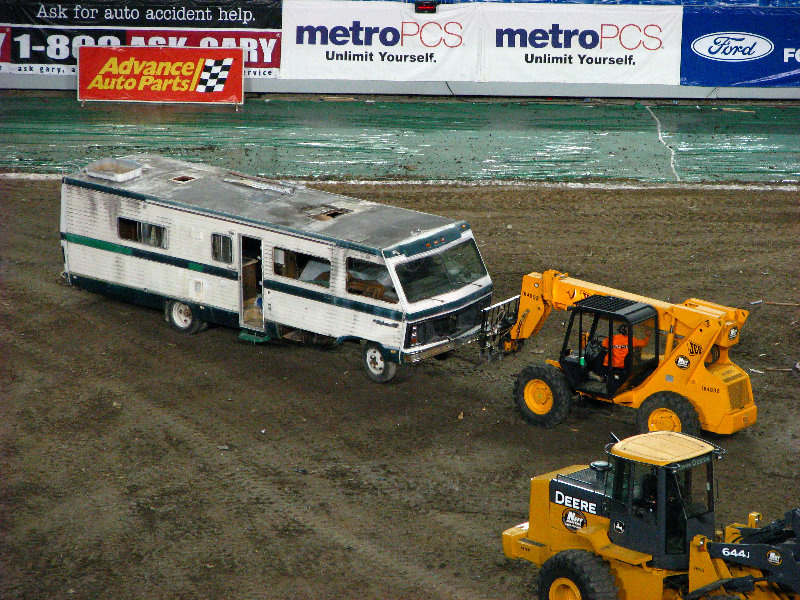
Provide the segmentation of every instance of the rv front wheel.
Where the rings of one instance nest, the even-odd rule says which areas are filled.
[[[165,309],[167,319],[173,328],[183,333],[191,335],[203,330],[203,322],[196,317],[192,310],[187,304],[176,301],[167,301]]]
[[[367,342],[364,346],[362,352],[362,357],[367,374],[370,379],[378,383],[384,383],[389,381],[395,376],[397,369],[396,363],[386,361],[379,345],[373,342]]]

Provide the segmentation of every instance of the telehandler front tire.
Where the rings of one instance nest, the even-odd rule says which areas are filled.
[[[661,430],[674,431],[696,436],[700,433],[701,427],[698,412],[686,397],[675,392],[667,391],[653,393],[642,403],[637,412],[637,429],[642,433]]]
[[[514,390],[515,403],[519,411],[528,422],[549,428],[555,427],[567,417],[571,406],[573,393],[569,386],[563,373],[551,365],[533,365],[523,369],[515,381]]]
[[[618,600],[619,596],[618,590],[608,566],[602,558],[588,551],[575,549],[559,552],[546,561],[540,569],[538,588],[538,600]]]

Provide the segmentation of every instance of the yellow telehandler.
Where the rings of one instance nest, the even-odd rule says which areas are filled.
[[[750,512],[747,525],[734,523],[717,532],[714,515],[714,461],[724,453],[720,448],[694,437],[675,432],[656,431],[613,442],[606,447],[607,459],[570,467],[531,479],[529,521],[506,530],[502,536],[503,550],[507,557],[524,559],[539,566],[538,600],[788,600],[800,598],[800,509],[795,508],[767,526],[757,527],[762,515]]]
[[[524,367],[513,385],[515,402],[522,415],[531,423],[552,427],[565,420],[575,394],[637,409],[637,427],[640,432],[665,430],[696,434],[701,430],[727,435],[755,423],[757,411],[748,374],[729,359],[729,349],[738,342],[741,329],[748,315],[747,311],[692,298],[676,305],[576,279],[554,270],[524,275],[519,295],[484,309],[482,317],[481,352],[486,360],[520,350],[524,340],[538,332],[552,310],[570,310],[570,315],[559,360]]]

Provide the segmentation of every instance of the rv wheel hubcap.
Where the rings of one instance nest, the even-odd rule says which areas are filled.
[[[526,384],[524,390],[524,397],[526,405],[530,410],[536,414],[543,415],[549,413],[553,406],[553,395],[548,383],[538,379],[533,379]]]
[[[570,579],[564,578],[558,578],[551,584],[549,592],[549,600],[581,600],[582,596],[578,588]]]
[[[383,372],[385,366],[383,358],[379,350],[372,348],[367,351],[367,363],[369,367],[374,373],[379,374]]]
[[[172,317],[175,323],[179,326],[185,328],[190,326],[193,318],[191,310],[187,305],[180,303],[174,303],[172,309]]]
[[[648,427],[649,431],[668,431],[681,432],[681,421],[677,414],[668,408],[659,408],[650,413],[648,420]]]

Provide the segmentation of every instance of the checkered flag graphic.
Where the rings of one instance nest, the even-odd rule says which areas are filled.
[[[200,92],[219,92],[223,90],[234,58],[226,58],[222,60],[214,60],[206,59],[195,91]]]

